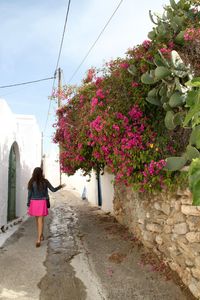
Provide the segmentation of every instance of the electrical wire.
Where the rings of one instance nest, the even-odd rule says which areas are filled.
[[[30,81],[19,83],[7,85],[0,86],[1,89],[6,88],[8,88],[18,86],[24,85],[31,84],[43,81],[51,80],[55,78],[53,77],[47,77],[49,78],[37,79],[39,80]]]
[[[59,63],[62,50],[64,39],[65,34],[66,30],[66,27],[68,19],[69,12],[71,1],[72,0],[69,0],[68,3],[67,11],[66,14],[64,26],[63,31],[62,38],[61,40],[59,52],[57,61],[55,71],[57,71]]]
[[[83,64],[89,55],[92,50],[93,49],[100,38],[109,24],[112,19],[117,11],[121,5],[123,1],[124,0],[121,0],[114,11],[111,16],[108,20],[95,41],[91,46],[86,54],[70,78],[68,82],[68,85],[72,80]]]
[[[54,76],[54,80],[53,82],[51,95],[53,92],[55,87],[55,83],[56,77],[57,72],[60,59],[63,45],[66,29],[67,22],[68,20],[69,12],[70,8],[71,0],[69,0],[68,3],[66,14],[63,30],[63,32],[60,45],[58,56],[57,60],[56,65]],[[48,122],[49,117],[51,108],[51,100],[49,100],[49,104],[46,120],[44,128],[43,133],[47,130],[46,129]]]

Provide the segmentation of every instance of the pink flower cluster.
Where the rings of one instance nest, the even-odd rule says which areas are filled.
[[[151,43],[151,41],[149,40],[144,40],[142,44],[142,46],[146,49],[148,49],[150,47]]]
[[[149,182],[152,176],[154,177],[154,185],[160,186],[162,189],[164,186],[163,181],[163,177],[161,173],[166,165],[166,161],[164,160],[160,160],[156,162],[157,161],[152,160],[149,164],[145,164],[144,169],[145,170],[141,172],[143,177],[143,179],[140,184],[140,191],[143,191],[149,187]],[[151,187],[152,189],[152,186]]]
[[[122,69],[128,69],[129,65],[129,64],[125,62],[126,63],[121,63],[120,66]]]
[[[184,35],[184,40],[187,41],[191,41],[200,40],[200,29],[198,28],[189,28],[185,30]]]
[[[131,175],[134,169],[134,156],[139,154],[140,151],[145,149],[145,145],[143,139],[143,134],[145,130],[147,125],[142,112],[139,107],[135,104],[130,110],[126,116],[120,112],[115,113],[112,117],[106,110],[102,116],[97,116],[95,120],[90,123],[90,131],[89,136],[90,140],[89,144],[95,149],[93,152],[94,157],[100,161],[105,161],[106,164],[116,176],[117,181],[122,181],[126,184],[128,184],[127,178],[131,177]]]

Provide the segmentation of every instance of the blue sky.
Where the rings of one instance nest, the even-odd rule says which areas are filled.
[[[0,0],[1,19],[0,34],[1,38],[0,55],[0,85],[4,85],[33,80],[53,76],[55,69],[61,39],[68,0],[17,0]],[[128,48],[142,42],[147,36],[153,25],[149,19],[148,11],[158,12],[162,12],[163,5],[168,4],[168,0],[156,0],[152,1],[146,0],[124,0],[111,22],[91,53],[81,68],[72,81],[73,84],[79,84],[88,68],[92,66],[101,66],[104,62],[117,57],[122,57]],[[65,84],[69,79],[100,32],[120,1],[118,0],[71,0],[71,5],[65,38],[59,66],[63,70]],[[52,85],[52,81],[49,81],[27,86],[16,87],[7,89],[0,89],[0,97],[5,99],[14,113],[35,115],[41,129],[43,131],[46,121],[49,103],[48,97],[51,93]],[[56,103],[52,103],[48,122],[46,130],[44,134],[44,146],[46,151],[50,149],[51,137],[54,130],[51,125],[55,122],[55,115]]]

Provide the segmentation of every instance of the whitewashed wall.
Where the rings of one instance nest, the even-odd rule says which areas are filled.
[[[100,181],[101,179],[102,195],[102,200],[103,198],[102,204],[102,208],[104,211],[108,211],[113,212],[113,207],[114,191],[113,180],[114,182],[114,177],[113,175],[106,172],[102,175]]]
[[[35,118],[34,116],[18,115],[13,114],[5,100],[0,99],[0,226],[7,224],[7,212],[8,190],[8,178],[9,158],[10,150],[13,144],[15,148],[17,156],[17,167],[16,174],[17,172],[16,197],[16,215],[19,217],[23,216],[26,212],[27,187],[27,183],[35,166],[40,166],[41,158],[41,134]]]
[[[82,170],[78,170],[73,176],[67,176],[66,174],[62,174],[62,183],[66,183],[66,189],[72,190],[76,191],[81,199],[84,193],[88,201],[93,205],[98,206],[98,189],[97,180],[95,172],[91,172],[91,177],[87,176],[83,176]],[[54,147],[49,154],[45,155],[44,164],[44,169],[45,177],[55,186],[59,184],[60,180],[59,173],[58,152],[58,148]],[[102,197],[102,210],[107,211],[113,212],[113,207],[114,191],[113,184],[114,176],[105,172],[104,175],[101,175],[100,178]]]

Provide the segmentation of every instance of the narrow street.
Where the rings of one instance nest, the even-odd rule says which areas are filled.
[[[87,201],[81,201],[72,190],[55,193],[52,198],[52,207],[50,216],[46,218],[45,233],[45,240],[40,248],[35,248],[35,226],[34,219],[30,218],[20,226],[18,230],[12,235],[0,249],[0,299],[6,300],[10,299],[29,300],[33,299],[50,300],[98,300],[102,299],[123,300],[191,300],[195,298],[183,287],[177,277],[167,268],[156,260],[154,256],[148,253],[132,234],[131,234],[110,215],[103,212],[96,207],[88,206]]]

